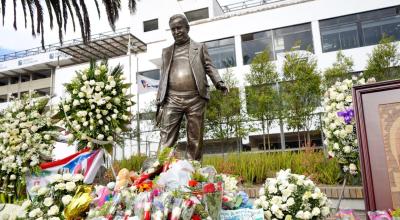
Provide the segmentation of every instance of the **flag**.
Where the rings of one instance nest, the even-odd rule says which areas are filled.
[[[149,92],[156,91],[158,90],[159,82],[159,80],[153,79],[139,74],[137,78],[138,93],[140,94]]]
[[[40,164],[41,169],[44,171],[55,173],[60,170],[67,171],[70,173],[82,173],[84,176],[84,183],[88,184],[92,183],[97,172],[100,167],[104,162],[103,157],[104,153],[103,150],[98,150],[92,151],[88,148],[86,148],[76,153],[62,159],[50,162]]]

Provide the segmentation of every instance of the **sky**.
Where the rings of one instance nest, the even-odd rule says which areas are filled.
[[[17,51],[29,49],[41,46],[41,38],[39,34],[34,38],[31,34],[31,30],[28,21],[28,29],[24,28],[23,12],[19,2],[17,1],[19,6],[17,10],[17,31],[13,29],[13,8],[12,4],[7,4],[4,27],[0,25],[0,55],[13,51]],[[101,6],[101,17],[99,20],[93,1],[87,1],[92,28],[91,33],[94,34],[102,32],[111,31],[105,14],[104,7]],[[48,23],[48,16],[45,12],[45,45],[51,44],[59,42],[58,37],[57,25],[55,22],[53,30],[50,30]],[[122,1],[122,10],[120,14],[120,18],[116,24],[116,28],[124,28],[129,26],[128,19],[123,19],[129,16],[128,10],[123,8],[127,8],[127,1]],[[72,23],[68,23],[67,27],[67,31],[64,37],[64,41],[81,37],[79,29],[73,32],[72,27]],[[242,0],[218,0],[221,6],[225,5],[244,1]]]

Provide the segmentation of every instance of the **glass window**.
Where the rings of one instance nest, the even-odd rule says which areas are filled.
[[[395,40],[400,40],[400,6],[365,12],[357,14],[344,16],[320,21],[320,27],[322,46],[323,52],[336,51],[342,49],[356,48],[357,47],[378,44],[381,39],[384,35],[394,37]]]
[[[157,30],[158,28],[158,19],[151,19],[153,20],[144,21],[143,24],[144,32],[148,32],[150,31]]]
[[[190,11],[184,13],[187,18],[189,22],[204,19],[209,18],[209,13],[208,8],[205,8],[201,9]]]
[[[217,40],[206,42],[205,43],[208,48],[208,51],[211,58],[215,67],[219,69],[224,68],[232,67],[236,66],[235,48],[234,39],[233,37],[229,38],[228,38]]]
[[[396,17],[388,18],[378,20],[362,22],[362,28],[364,39],[365,45],[373,45],[378,44],[381,39],[384,35],[394,37],[395,40],[400,40],[400,16]]]
[[[241,36],[242,42],[242,47],[243,61],[244,65],[250,64],[253,58],[259,53],[260,53],[266,49],[270,51],[271,58],[274,57],[273,55],[272,40],[272,34],[270,30],[266,31],[255,33],[246,34]]]
[[[291,49],[300,50],[308,50],[313,51],[312,35],[311,28],[311,23],[306,23],[308,24],[304,24],[287,27],[277,29],[273,30],[274,36],[274,46],[275,54],[290,51]]]

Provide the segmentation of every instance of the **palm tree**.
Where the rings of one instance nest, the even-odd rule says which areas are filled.
[[[54,16],[58,26],[59,38],[61,45],[63,41],[63,28],[65,33],[69,18],[72,19],[73,30],[75,31],[75,18],[78,19],[82,37],[84,43],[87,43],[90,39],[90,32],[91,32],[89,16],[85,1],[86,0],[20,0],[23,9],[25,25],[27,29],[27,11],[28,9],[31,22],[32,35],[41,34],[41,41],[43,49],[44,47],[44,35],[43,20],[44,22],[43,8],[47,7],[48,14],[50,22],[50,28],[53,29],[53,16]],[[115,23],[119,17],[119,12],[121,8],[121,0],[101,0],[106,9],[108,20],[112,30],[115,30]],[[17,4],[17,0],[13,0],[14,18],[13,28],[17,31],[17,15],[16,10]],[[1,0],[0,8],[1,7],[0,15],[2,15],[3,25],[4,27],[4,20],[6,9],[6,0]],[[132,15],[136,8],[136,0],[129,0],[128,7]],[[99,18],[100,18],[100,13],[98,0],[94,0]],[[36,28],[35,25],[35,14],[36,16]]]

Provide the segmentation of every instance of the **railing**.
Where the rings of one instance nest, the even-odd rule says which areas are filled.
[[[222,7],[223,12],[225,13],[229,12],[236,11],[253,7],[264,5],[277,2],[284,1],[286,0],[244,0],[244,1],[231,4],[223,6]]]
[[[2,62],[15,59],[36,55],[41,53],[45,53],[57,50],[58,48],[83,43],[83,40],[80,38],[76,38],[78,39],[74,39],[63,42],[63,44],[58,43],[46,45],[44,49],[41,47],[37,47],[25,50],[19,51],[14,52],[2,55],[0,55],[0,62]],[[91,41],[93,41],[106,38],[113,37],[124,34],[129,34],[130,32],[130,28],[128,27],[126,28],[119,29],[114,32],[114,31],[105,32],[92,35],[91,36]]]

